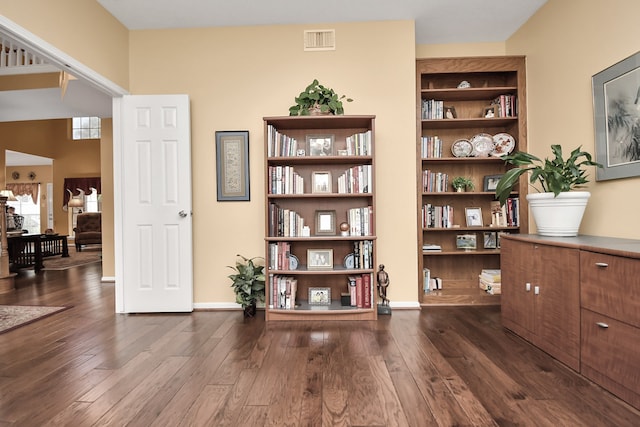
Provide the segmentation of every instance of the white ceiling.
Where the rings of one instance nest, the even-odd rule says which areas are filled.
[[[506,40],[544,4],[546,0],[324,0],[317,1],[301,0],[177,0],[96,0],[129,29],[146,29],[227,26],[293,24],[315,24],[341,22],[395,20],[414,20],[416,28],[416,42],[420,44],[498,42]],[[81,115],[111,117],[111,97],[80,80],[72,80],[63,98],[60,89],[44,89],[24,91],[0,91],[0,121],[14,121],[65,118]]]
[[[8,150],[5,151],[6,158],[5,163],[5,167],[16,166],[36,166],[51,165],[53,164],[53,160],[49,158],[34,155]]]
[[[97,0],[100,4],[130,30],[147,29],[261,25],[296,24],[312,24],[342,22],[399,20],[415,20],[416,42],[420,44],[498,42],[506,40],[544,4],[546,0],[326,0],[185,0],[174,0]]]

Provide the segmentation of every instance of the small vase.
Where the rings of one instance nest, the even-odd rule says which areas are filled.
[[[256,303],[254,302],[244,307],[243,312],[245,318],[252,318],[255,316],[256,312]]]
[[[465,188],[463,187],[458,187],[454,190],[456,190],[456,192],[465,192]]]

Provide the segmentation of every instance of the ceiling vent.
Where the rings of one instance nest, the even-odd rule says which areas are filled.
[[[304,30],[304,51],[318,51],[335,50],[335,30]]]

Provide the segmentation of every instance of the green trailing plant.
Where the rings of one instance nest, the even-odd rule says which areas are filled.
[[[289,116],[306,116],[311,115],[313,109],[318,109],[321,113],[339,115],[344,114],[343,101],[352,102],[353,100],[344,95],[340,96],[332,89],[324,86],[319,83],[315,78],[312,83],[301,92],[299,96],[295,98],[295,104],[289,108]]]
[[[462,189],[467,189],[472,190],[476,187],[475,186],[471,179],[466,177],[458,176],[452,180],[452,184],[453,188],[457,190]]]
[[[520,176],[526,173],[530,173],[529,181],[538,192],[552,192],[556,198],[561,192],[565,192],[580,188],[584,184],[588,182],[585,166],[603,167],[602,165],[592,160],[591,154],[581,150],[581,145],[572,151],[567,159],[563,159],[562,147],[558,145],[550,145],[554,157],[542,160],[534,155],[524,152],[517,152],[504,157],[505,162],[518,167],[508,170],[498,182],[495,192],[500,204],[504,205],[514,186],[518,183]]]
[[[235,266],[227,266],[236,272],[228,276],[232,281],[232,287],[236,294],[236,302],[241,305],[245,310],[247,307],[254,306],[259,301],[265,301],[265,283],[264,266],[258,266],[253,261],[261,257],[247,258],[241,255],[236,256],[240,258],[236,262]]]

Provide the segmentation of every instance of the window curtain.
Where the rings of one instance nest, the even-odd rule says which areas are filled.
[[[78,189],[83,190],[87,194],[91,194],[91,188],[95,188],[98,194],[101,194],[101,177],[89,177],[85,178],[64,178],[63,199],[63,207],[67,207],[70,197],[70,190],[74,195],[79,194]]]
[[[39,183],[6,183],[6,189],[12,191],[14,195],[18,196],[23,195],[27,195],[31,196],[33,203],[36,204],[38,203],[39,191]]]

